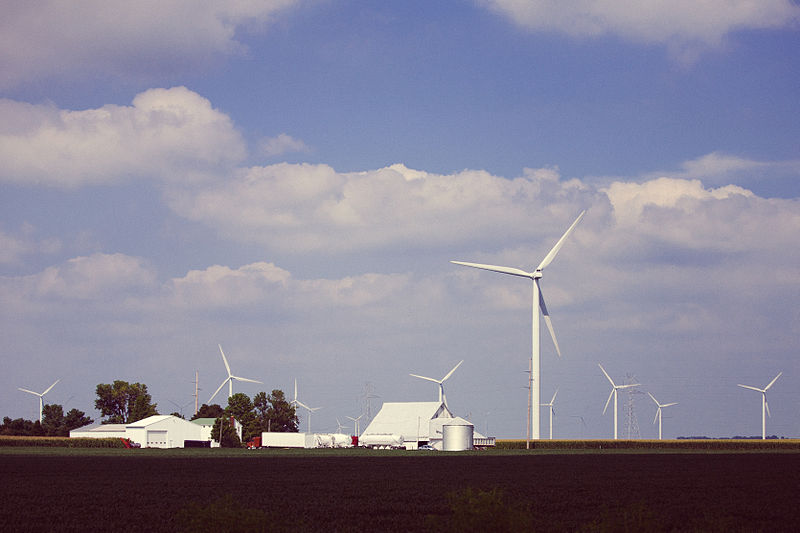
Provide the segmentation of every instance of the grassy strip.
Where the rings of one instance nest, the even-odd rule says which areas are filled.
[[[530,449],[539,450],[599,450],[603,449],[638,450],[702,450],[725,451],[750,451],[767,450],[771,451],[790,450],[800,451],[800,439],[695,439],[649,440],[640,439],[630,440],[555,440],[546,440],[530,441]],[[526,440],[509,440],[497,439],[495,448],[503,450],[526,449]]]
[[[124,444],[117,438],[105,438],[101,439],[91,438],[47,437],[11,436],[0,436],[0,447],[32,447],[55,448],[124,448]]]

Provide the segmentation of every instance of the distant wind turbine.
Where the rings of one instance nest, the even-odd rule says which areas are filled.
[[[605,405],[603,412],[604,416],[612,397],[614,398],[614,439],[618,439],[618,419],[617,396],[618,390],[632,387],[641,386],[638,383],[634,384],[616,385],[602,366],[598,362],[598,365],[603,373],[611,384],[612,386],[612,390]]]
[[[532,311],[532,346],[529,403],[532,407],[531,414],[531,423],[532,439],[540,439],[540,387],[541,383],[540,374],[540,326],[539,311],[541,311],[559,357],[561,355],[550,318],[542,295],[539,281],[542,277],[543,271],[553,260],[569,235],[573,231],[584,215],[584,210],[562,236],[533,272],[528,272],[517,268],[455,261],[451,261],[452,263],[485,270],[527,278],[533,282]]]
[[[554,407],[554,403],[556,396],[558,392],[557,388],[550,402],[541,404],[541,406],[545,406],[549,407],[550,416],[549,417],[549,439],[552,440],[553,436],[553,425]]]
[[[449,372],[440,380],[432,378],[414,374],[409,374],[410,376],[433,382],[439,384],[439,402],[443,403],[447,409],[446,398],[443,383],[448,379],[463,362],[462,360]]]
[[[299,401],[298,397],[297,386],[297,381],[295,378],[294,387],[294,399],[289,403],[296,407],[298,406],[302,407],[308,411],[308,433],[311,433],[311,414],[317,410],[321,407],[316,407],[312,408]]]
[[[766,398],[766,392],[777,380],[782,374],[780,371],[777,376],[763,389],[761,389],[751,386],[739,384],[737,385],[740,387],[753,390],[762,393],[762,440],[766,439],[766,417],[767,415],[771,416]]]
[[[211,397],[208,402],[209,405],[213,399],[220,391],[226,383],[229,385],[229,399],[233,394],[232,384],[234,380],[261,384],[263,382],[247,378],[234,376],[231,371],[230,367],[221,346],[219,344],[219,349],[228,375]]]
[[[49,387],[43,392],[39,393],[26,389],[18,388],[18,390],[28,393],[32,394],[39,397],[39,421],[41,425],[43,418],[43,397],[61,380],[58,379]]]
[[[663,415],[662,412],[662,408],[677,405],[678,402],[674,402],[665,404],[660,404],[651,393],[648,392],[648,394],[651,398],[657,405],[657,411],[653,421],[654,425],[657,419],[658,420],[659,432],[659,440],[663,439],[662,438],[662,419]]]
[[[360,436],[360,426],[359,422],[362,417],[364,416],[363,413],[362,414],[355,418],[347,416],[345,417],[347,418],[354,422],[354,428],[355,434],[356,436]]]

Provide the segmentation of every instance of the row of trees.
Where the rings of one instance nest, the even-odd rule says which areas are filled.
[[[228,399],[228,405],[224,408],[218,404],[203,405],[192,418],[217,418],[211,437],[219,441],[219,428],[223,427],[221,443],[229,445],[239,445],[238,435],[233,432],[225,432],[228,425],[221,422],[234,418],[243,425],[243,440],[248,440],[264,431],[283,432],[298,432],[299,422],[294,406],[289,403],[281,390],[275,389],[269,394],[260,391],[251,399],[243,393],[236,393]],[[159,413],[145,384],[116,380],[111,384],[97,384],[95,407],[101,414],[103,424],[109,423],[128,424]],[[7,435],[44,436],[69,436],[69,431],[95,422],[81,411],[72,408],[65,416],[61,405],[44,405],[42,422],[5,417],[0,428],[0,434]],[[184,418],[178,412],[171,414]]]
[[[73,408],[64,414],[62,405],[56,404],[46,404],[43,408],[42,422],[26,420],[21,418],[13,420],[9,417],[4,417],[2,426],[0,426],[0,435],[29,436],[68,436],[71,430],[93,423],[93,419],[86,416],[84,412]]]

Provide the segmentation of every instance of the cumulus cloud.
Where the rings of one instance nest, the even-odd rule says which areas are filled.
[[[12,87],[32,80],[93,75],[139,79],[192,71],[205,66],[214,58],[244,51],[244,47],[237,39],[237,30],[264,24],[279,12],[295,4],[298,0],[248,0],[233,2],[197,2],[186,0],[163,2],[147,0],[137,2],[94,0],[66,3],[54,0],[5,4],[0,26],[0,87]]]
[[[698,44],[715,47],[731,32],[742,29],[781,28],[794,24],[800,19],[800,8],[789,0],[714,0],[699,2],[688,0],[665,2],[658,0],[585,0],[574,2],[562,2],[555,0],[481,0],[484,5],[509,18],[521,26],[534,31],[555,31],[578,37],[593,37],[611,34],[636,42],[666,44],[680,49]]]
[[[367,172],[339,173],[327,165],[283,164],[246,169],[223,185],[176,190],[168,199],[172,209],[186,218],[207,224],[233,240],[258,243],[272,249],[295,252],[336,252],[401,246],[422,248],[468,241],[477,242],[495,238],[498,225],[502,225],[510,240],[557,228],[562,221],[575,216],[577,207],[589,199],[588,190],[577,181],[559,182],[550,172],[527,171],[524,176],[509,180],[481,171],[465,171],[450,175],[440,175],[410,169],[400,164]]]
[[[0,101],[0,115],[6,119],[0,127],[0,159],[4,162],[0,172],[0,181],[68,187],[92,184],[117,182],[134,176],[169,181],[191,181],[234,164],[245,156],[244,141],[228,116],[213,108],[208,100],[183,86],[169,89],[152,89],[137,95],[130,106],[106,105],[100,108],[79,111],[61,110],[49,105],[33,105],[5,99]]]
[[[309,152],[310,148],[300,139],[296,139],[286,133],[282,133],[276,137],[265,139],[260,143],[260,149],[262,153],[268,157],[275,157],[286,153],[299,152]]]

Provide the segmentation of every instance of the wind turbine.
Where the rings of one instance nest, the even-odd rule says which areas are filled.
[[[541,406],[545,406],[549,407],[550,414],[549,421],[549,439],[552,440],[553,436],[553,429],[554,403],[558,390],[557,388],[550,402],[541,404]]]
[[[762,393],[762,440],[766,439],[766,431],[765,427],[766,423],[766,415],[771,416],[766,398],[766,392],[777,380],[782,374],[780,371],[777,376],[763,389],[760,389],[755,387],[739,384],[737,385],[740,387],[753,390]]]
[[[539,313],[540,309],[555,346],[557,354],[560,358],[560,352],[553,328],[552,323],[543,298],[539,282],[543,275],[543,271],[553,260],[569,235],[573,231],[586,212],[582,211],[573,223],[532,273],[517,268],[455,261],[451,263],[485,270],[527,278],[533,282],[532,311],[532,346],[529,403],[532,407],[531,414],[531,422],[532,438],[538,440],[540,436],[540,414],[539,410],[540,398],[540,325]]]
[[[299,401],[297,393],[297,381],[295,378],[294,387],[294,399],[289,403],[296,407],[299,406],[305,408],[308,412],[308,433],[311,433],[311,413],[321,408],[317,407],[312,408]]]
[[[211,397],[208,402],[209,405],[218,392],[223,388],[226,383],[229,385],[229,399],[233,394],[232,384],[234,380],[261,384],[263,382],[247,378],[235,376],[232,373],[229,365],[221,346],[219,344],[219,349],[228,375]]]
[[[347,418],[354,422],[354,428],[355,434],[356,436],[360,436],[360,427],[359,420],[364,416],[363,413],[362,414],[355,418],[347,416],[345,417]]]
[[[433,382],[439,384],[439,402],[444,404],[445,408],[447,408],[446,397],[444,393],[444,389],[443,384],[455,371],[463,362],[462,360],[449,372],[440,380],[415,374],[409,374],[410,376],[415,377]]]
[[[618,390],[632,387],[641,386],[638,383],[634,384],[616,385],[602,366],[598,362],[598,365],[611,384],[612,386],[612,390],[605,405],[603,412],[604,416],[612,397],[614,398],[614,439],[618,439],[618,420],[617,397]]]
[[[39,393],[26,389],[18,388],[18,390],[28,393],[32,394],[39,397],[39,421],[41,425],[43,418],[43,397],[61,380],[58,379],[49,387],[43,392]]]
[[[657,405],[657,412],[654,418],[653,423],[655,424],[656,420],[658,420],[659,428],[659,440],[663,439],[662,438],[662,408],[672,406],[677,404],[679,402],[675,402],[664,404],[660,404],[651,393],[648,392],[648,394],[651,398]]]

